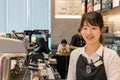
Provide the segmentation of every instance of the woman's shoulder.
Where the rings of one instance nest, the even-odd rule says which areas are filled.
[[[106,47],[104,47],[104,50],[108,53],[116,53],[116,51]]]
[[[58,47],[63,47],[62,44],[59,44]]]
[[[66,44],[66,46],[69,46],[69,44]]]
[[[58,46],[62,46],[62,44],[58,44]]]
[[[83,48],[78,48],[74,50],[71,52],[71,55],[73,55],[76,56],[74,55],[79,56],[81,53],[82,55],[83,49]]]
[[[105,55],[112,58],[112,57],[119,56],[117,52],[116,51],[106,47],[104,47],[105,52],[104,50]]]
[[[71,37],[73,38],[77,38],[78,36],[78,34],[75,34]]]
[[[70,55],[70,59],[72,59],[74,63],[76,63],[78,58],[79,58],[80,54],[82,54],[83,50],[82,52],[82,48],[78,48],[74,50],[73,50]]]

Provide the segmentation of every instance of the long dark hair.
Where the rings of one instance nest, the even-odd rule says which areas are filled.
[[[80,32],[83,27],[84,25],[85,20],[86,21],[90,24],[94,26],[98,26],[102,32],[103,28],[104,30],[104,23],[102,15],[100,13],[94,11],[90,12],[83,14],[81,21],[80,28]],[[102,43],[103,39],[102,35],[101,33],[99,41]]]

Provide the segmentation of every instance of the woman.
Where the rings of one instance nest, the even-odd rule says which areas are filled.
[[[70,58],[69,68],[68,73],[67,80],[120,80],[120,59],[117,53],[114,51],[103,46],[102,43],[102,33],[104,29],[103,17],[102,16],[100,13],[96,12],[92,11],[94,12],[85,13],[82,17],[82,19],[80,27],[81,34],[84,40],[86,41],[86,45],[84,47],[76,49],[77,50],[72,51]]]
[[[62,39],[60,44],[58,46],[57,53],[56,54],[60,55],[61,52],[69,52],[69,45],[67,44],[67,40],[66,39]]]
[[[68,70],[68,64],[69,64],[69,56],[70,56],[70,52],[69,52],[70,50],[69,50],[69,46],[66,39],[62,39],[60,44],[58,45],[57,53],[56,54],[58,55],[56,57],[57,58],[57,64],[56,67],[61,76],[61,79],[65,79],[66,78],[66,75]],[[68,54],[69,53],[69,54]]]
[[[81,36],[80,28],[78,29],[78,33],[72,36],[70,44],[69,48],[70,46],[70,52],[71,52],[75,49],[82,47],[85,45],[85,41],[84,40]]]

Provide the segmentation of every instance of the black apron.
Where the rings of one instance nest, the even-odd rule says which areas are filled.
[[[94,63],[92,62],[90,65],[87,60],[84,56],[80,55],[77,62],[76,69],[76,80],[107,80],[105,69],[103,59],[103,52],[101,57],[100,55],[100,59]],[[95,65],[96,62],[96,67]]]

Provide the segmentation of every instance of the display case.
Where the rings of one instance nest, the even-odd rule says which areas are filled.
[[[112,7],[114,8],[120,6],[120,0],[114,0],[112,1],[113,5]]]
[[[83,15],[86,11],[85,8],[86,10],[85,1],[86,0],[82,0],[81,7],[82,13]]]
[[[88,0],[87,5],[87,12],[90,12],[94,10],[94,6],[93,8],[94,4],[94,0]]]
[[[103,45],[106,47],[110,48],[114,50],[118,53],[119,56],[120,54],[120,36],[116,36],[115,34],[111,33],[103,33]]]
[[[94,0],[94,11],[100,12],[102,8],[101,5],[101,0]]]
[[[94,2],[93,0],[82,0],[82,14],[85,14],[83,13],[94,11],[94,6],[93,8]]]
[[[102,12],[105,11],[112,9],[112,0],[101,0],[102,4]]]

